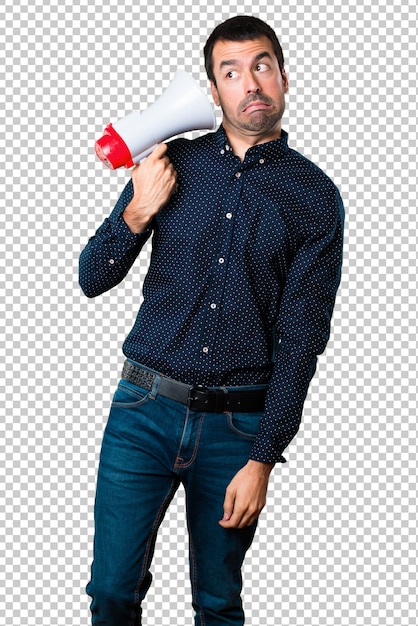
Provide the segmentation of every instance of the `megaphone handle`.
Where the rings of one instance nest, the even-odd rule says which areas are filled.
[[[138,155],[135,156],[130,163],[126,164],[126,168],[132,167],[133,164],[138,164],[145,160],[153,151],[157,146],[158,144],[156,143],[148,148]]]

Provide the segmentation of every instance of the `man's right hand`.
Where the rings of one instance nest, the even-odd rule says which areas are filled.
[[[158,145],[143,163],[134,167],[132,171],[132,179],[134,190],[134,196],[123,213],[123,217],[131,232],[139,233],[145,230],[153,218],[166,203],[176,189],[177,183],[177,174],[167,155],[167,145],[163,143]]]

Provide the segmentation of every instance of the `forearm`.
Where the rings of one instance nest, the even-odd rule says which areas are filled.
[[[112,213],[90,240],[80,257],[79,283],[84,293],[90,298],[105,292],[121,282],[125,277],[151,232],[151,224],[154,217],[169,199],[176,188],[177,175],[167,155],[167,144],[159,144],[141,166],[137,166],[133,169],[131,178],[121,195]]]
[[[282,345],[273,370],[266,399],[264,414],[260,422],[260,427],[250,455],[250,459],[265,463],[273,462],[282,463],[286,462],[283,453],[298,432],[301,422],[304,403],[311,380],[315,372],[317,360],[316,356],[295,346],[291,347]]]
[[[328,219],[315,225],[314,220],[308,224],[306,237],[292,262],[280,306],[275,331],[277,348],[273,357],[274,364],[259,432],[250,455],[251,459],[266,462],[286,462],[282,453],[297,433],[300,425],[303,407],[310,383],[316,369],[317,357],[325,350],[330,334],[330,326],[335,299],[340,281],[343,239],[343,206],[338,193],[331,195]]]
[[[90,240],[80,255],[79,266],[79,282],[82,290],[87,297],[94,297],[107,291],[121,282],[126,276],[145,242],[151,233],[147,231],[139,235],[131,233],[121,215],[118,220],[113,222],[107,219]]]

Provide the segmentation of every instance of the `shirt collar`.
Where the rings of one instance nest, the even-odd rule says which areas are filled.
[[[282,158],[288,150],[288,133],[282,129],[280,138],[265,143],[257,144],[248,149],[246,154],[246,158],[264,158],[266,161],[275,160]],[[225,131],[222,124],[221,124],[216,132],[214,133],[216,145],[219,154],[223,156],[226,154],[233,154]]]

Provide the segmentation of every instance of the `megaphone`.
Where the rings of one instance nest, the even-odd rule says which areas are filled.
[[[104,135],[95,143],[95,150],[98,157],[109,169],[116,169],[124,165],[128,168],[140,162],[150,154],[159,143],[173,136],[187,131],[204,129],[213,130],[216,124],[215,114],[208,99],[191,76],[183,70],[178,70],[168,88],[156,102],[143,112],[135,111],[113,124],[109,124],[104,131]]]

